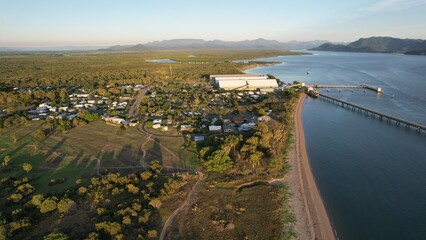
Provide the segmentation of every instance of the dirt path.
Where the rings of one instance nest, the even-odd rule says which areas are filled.
[[[147,139],[141,146],[142,155],[140,159],[139,160],[139,165],[143,167],[145,171],[146,170],[150,167],[149,166],[146,162],[145,160],[146,154],[146,150],[144,148],[147,143],[152,140],[150,136],[148,134]]]
[[[202,180],[203,180],[204,176],[202,172],[198,172],[199,174],[199,178],[192,189],[185,201],[182,204],[182,205],[173,212],[166,221],[163,227],[160,235],[159,240],[164,240],[164,239],[167,229],[173,221],[175,217],[176,217],[178,213],[190,205],[191,201],[190,201],[194,193],[195,192],[196,192],[199,185]]]
[[[289,183],[290,189],[293,194],[291,201],[297,220],[296,229],[299,239],[322,239],[327,240],[336,239],[333,228],[332,227],[319,192],[312,174],[306,150],[304,134],[301,116],[303,104],[306,95],[302,95],[297,103],[294,115],[295,119],[295,143],[291,155],[292,156],[291,161],[292,169],[289,175]]]
[[[95,172],[98,176],[102,177],[102,173],[101,175],[100,172],[101,160],[99,159],[102,158],[101,154],[103,154],[105,150],[114,139],[115,139],[116,135],[113,135],[109,140],[103,147],[100,152],[100,157],[101,158],[97,158],[96,157],[97,163],[94,170],[95,170]]]

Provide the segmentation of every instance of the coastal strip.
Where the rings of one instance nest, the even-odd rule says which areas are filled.
[[[323,239],[325,240],[336,239],[333,229],[314,179],[309,162],[306,149],[302,119],[302,108],[306,96],[304,93],[299,99],[295,107],[294,115],[295,133],[295,141],[290,158],[292,169],[288,177],[290,189],[292,193],[291,201],[290,201],[297,220],[296,227],[296,231],[298,235],[298,239]]]

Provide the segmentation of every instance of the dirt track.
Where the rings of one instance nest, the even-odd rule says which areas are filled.
[[[178,213],[187,207],[189,207],[191,203],[191,201],[190,201],[194,192],[196,192],[200,183],[203,179],[204,177],[202,172],[198,172],[199,174],[199,178],[193,187],[187,198],[180,207],[173,212],[166,221],[163,227],[160,235],[159,240],[163,240],[166,234],[167,230],[167,229],[173,221],[175,217],[176,217]]]

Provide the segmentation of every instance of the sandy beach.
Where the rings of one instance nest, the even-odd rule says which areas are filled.
[[[290,157],[292,169],[288,177],[290,189],[292,193],[291,202],[297,221],[296,226],[296,230],[299,239],[323,239],[325,240],[336,239],[335,235],[321,197],[312,174],[307,154],[305,143],[304,133],[301,114],[303,105],[306,95],[302,95],[299,99],[295,108],[294,116],[295,128],[295,142]]]

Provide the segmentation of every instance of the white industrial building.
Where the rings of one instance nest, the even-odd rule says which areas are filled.
[[[210,80],[215,82],[217,84],[222,80],[263,80],[268,79],[268,76],[264,75],[254,74],[231,74],[229,75],[210,75]]]
[[[220,89],[229,90],[258,90],[256,89],[265,90],[270,90],[278,87],[277,79],[269,79],[267,75],[247,74],[233,74],[231,75],[210,75],[210,80],[215,82]]]

